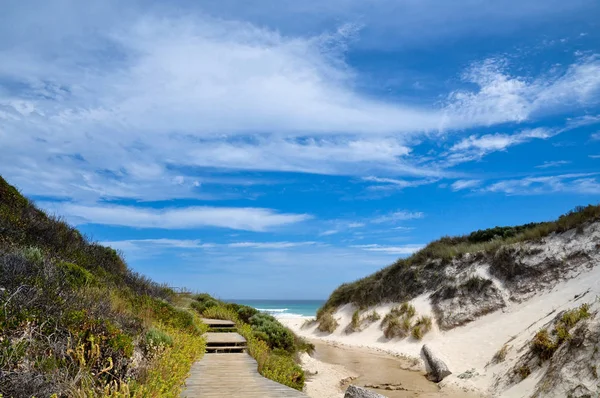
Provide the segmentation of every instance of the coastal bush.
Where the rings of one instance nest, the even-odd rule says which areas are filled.
[[[415,325],[420,327],[424,334],[430,331],[432,327],[432,318],[429,316],[424,315],[420,317],[416,321]]]
[[[248,353],[258,362],[258,370],[260,374],[270,379],[299,390],[303,390],[305,378],[303,369],[295,363],[294,358],[290,352],[280,349],[272,350],[267,343],[256,334],[251,325],[238,321],[237,327],[239,332],[247,341],[247,345]]]
[[[403,338],[407,336],[410,329],[409,325],[408,332],[405,323],[400,318],[396,317],[391,317],[388,321],[383,329],[384,335],[387,339],[397,338]]]
[[[524,379],[528,377],[531,373],[531,369],[527,366],[526,365],[524,366],[520,366],[516,371],[516,373],[521,377],[519,378]]]
[[[508,351],[509,347],[505,344],[500,350],[495,353],[492,359],[492,363],[498,363],[503,362],[506,358]]]
[[[415,325],[412,330],[411,333],[412,337],[417,340],[421,340],[423,336],[424,333],[423,330],[420,325]]]
[[[265,341],[271,349],[281,349],[290,353],[293,353],[296,349],[294,335],[291,331],[276,320],[273,316],[263,313],[258,313],[249,318],[249,322],[254,332],[255,336]]]
[[[318,320],[319,324],[318,325],[318,330],[322,332],[332,333],[336,330],[339,325],[338,321],[334,317],[332,312],[324,312]]]
[[[150,328],[146,333],[146,343],[149,348],[153,349],[156,347],[171,347],[173,344],[173,338],[161,330],[154,328]]]
[[[582,304],[580,307],[566,311],[562,314],[554,326],[552,333],[556,338],[554,339],[549,333],[547,329],[543,329],[537,332],[531,342],[531,351],[543,361],[551,358],[556,350],[566,341],[571,338],[570,331],[578,322],[591,316],[589,309],[589,304]]]
[[[231,309],[237,313],[238,318],[242,321],[246,323],[250,323],[250,319],[254,316],[261,313],[256,309],[249,306],[234,303],[230,303],[226,305]]]
[[[351,323],[350,323],[353,330],[358,330],[360,327],[361,323],[360,310],[358,309],[354,311],[351,319]]]
[[[205,318],[214,319],[228,320],[237,321],[238,317],[237,313],[229,308],[221,305],[213,306],[206,309],[202,314]]]
[[[368,314],[365,318],[369,323],[372,323],[377,321],[381,319],[381,317],[379,313],[377,311],[373,310],[372,312]]]
[[[531,343],[531,349],[533,353],[539,357],[542,361],[551,358],[554,353],[558,347],[557,343],[552,340],[547,330],[543,329],[536,333]]]

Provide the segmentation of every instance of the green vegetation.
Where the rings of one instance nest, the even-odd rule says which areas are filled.
[[[333,315],[333,310],[324,312],[318,314],[317,322],[319,322],[318,327],[319,331],[328,333],[332,333],[338,328],[339,324]]]
[[[305,376],[303,370],[296,362],[296,355],[300,352],[310,352],[314,350],[313,346],[294,334],[272,316],[258,311],[254,308],[233,303],[227,303],[217,300],[206,294],[202,294],[194,297],[191,307],[195,309],[204,308],[200,315],[207,318],[230,320],[236,322],[237,330],[246,340],[249,354],[257,360],[259,372],[264,376],[287,386],[300,390],[304,387]]]
[[[410,335],[417,340],[421,340],[424,335],[432,329],[432,319],[428,316],[420,316],[413,324],[413,319],[417,315],[415,307],[407,302],[405,302],[398,306],[393,307],[387,315],[382,319],[381,326],[384,332],[384,336],[389,339],[394,338],[404,338]]]
[[[8,397],[155,397],[178,397],[184,380],[193,362],[204,353],[204,341],[200,337],[206,328],[194,313],[177,307],[178,297],[173,291],[131,271],[114,250],[89,241],[68,224],[39,210],[13,187],[0,177],[0,320],[0,395]]]
[[[550,359],[561,345],[563,343],[571,338],[570,331],[578,322],[591,316],[588,304],[584,304],[577,308],[566,311],[562,314],[559,320],[554,326],[551,336],[547,329],[543,329],[537,332],[531,343],[531,351],[543,361]]]
[[[381,319],[381,317],[379,313],[377,311],[373,310],[370,314],[367,315],[365,319],[370,323],[376,322],[377,321]]]
[[[508,245],[525,241],[537,241],[553,233],[558,233],[576,228],[581,231],[585,223],[600,220],[600,205],[591,205],[584,207],[578,207],[552,222],[533,223],[512,227],[498,227],[474,232],[468,235],[455,237],[444,237],[431,243],[408,258],[398,260],[393,264],[371,275],[351,283],[342,284],[332,293],[319,313],[323,313],[349,303],[363,308],[385,302],[397,302],[410,300],[428,290],[433,290],[447,283],[444,271],[446,267],[453,259],[471,253],[492,259],[492,272],[506,279],[514,278],[523,271],[508,248],[506,253],[498,250]],[[465,287],[478,289],[486,287],[477,280],[473,280]]]
[[[495,353],[492,359],[492,363],[499,363],[503,362],[506,358],[508,352],[509,346],[505,344],[500,350]]]
[[[525,365],[520,367],[516,370],[516,373],[523,379],[527,378],[531,373],[531,371],[529,367]]]

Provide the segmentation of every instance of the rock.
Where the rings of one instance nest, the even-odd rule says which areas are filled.
[[[358,387],[351,384],[347,389],[345,393],[344,398],[387,398],[382,395],[364,388]]]
[[[432,350],[426,345],[423,345],[422,351],[425,357],[428,366],[430,370],[430,379],[435,382],[440,382],[446,377],[452,373],[448,368],[446,364],[434,354]]]

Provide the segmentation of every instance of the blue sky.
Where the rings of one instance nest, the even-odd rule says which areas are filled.
[[[3,2],[0,18],[0,173],[44,208],[66,218],[93,239],[121,250],[132,268],[168,285],[209,292],[225,299],[324,298],[339,284],[367,275],[443,235],[463,234],[481,228],[553,219],[577,205],[599,202],[600,184],[600,4],[593,0],[420,1],[404,0],[312,0],[210,1],[132,2],[51,0],[25,3],[11,0]]]

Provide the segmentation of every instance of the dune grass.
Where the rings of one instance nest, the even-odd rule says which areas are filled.
[[[344,283],[333,292],[318,313],[324,313],[348,303],[364,308],[384,302],[400,302],[410,300],[426,291],[442,286],[447,280],[443,270],[455,259],[468,254],[491,258],[501,249],[513,244],[528,241],[538,241],[553,233],[558,233],[573,229],[580,232],[585,224],[600,220],[600,205],[590,205],[576,208],[551,222],[532,223],[511,227],[497,227],[476,231],[468,235],[452,237],[446,236],[430,243],[425,247],[407,258],[401,259],[371,275],[350,283]],[[500,276],[511,278],[517,276],[518,270],[503,266],[500,255],[496,269]],[[474,280],[471,288],[480,288],[479,281]]]

